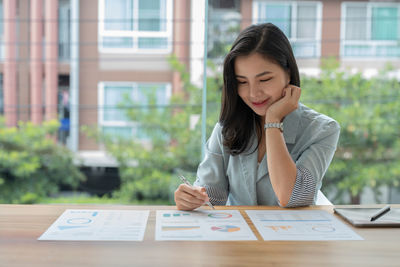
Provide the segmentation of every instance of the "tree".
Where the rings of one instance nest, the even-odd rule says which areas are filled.
[[[398,81],[388,76],[388,69],[383,70],[377,77],[366,79],[359,73],[339,70],[337,61],[325,61],[319,78],[302,77],[302,94],[301,101],[312,108],[337,120],[342,127],[337,151],[324,179],[323,190],[330,195],[334,194],[333,201],[337,203],[344,203],[346,194],[350,196],[352,203],[359,203],[361,193],[368,187],[374,190],[378,203],[380,194],[379,188],[384,185],[398,187],[400,180],[400,138],[398,129],[400,124],[400,85]],[[128,201],[140,199],[149,200],[162,199],[172,201],[173,191],[180,182],[176,177],[178,172],[188,172],[192,179],[200,161],[201,143],[201,132],[199,123],[190,128],[191,117],[201,115],[201,90],[190,83],[189,75],[184,66],[173,56],[170,61],[172,67],[180,73],[184,84],[182,94],[174,95],[168,106],[162,107],[157,105],[154,93],[149,92],[149,106],[145,108],[127,98],[119,107],[128,109],[128,117],[139,124],[141,130],[151,143],[136,139],[128,140],[100,134],[95,135],[99,141],[104,143],[108,152],[120,162],[121,188],[114,195]],[[222,83],[221,73],[207,78],[207,137],[218,120]],[[209,68],[216,71],[211,64]]]
[[[18,127],[7,127],[4,122],[4,118],[0,118],[0,203],[33,203],[53,193],[58,192],[61,185],[65,185],[73,188],[78,186],[79,182],[84,180],[84,176],[75,165],[73,154],[66,148],[55,143],[49,136],[54,135],[57,131],[60,125],[55,121],[44,122],[42,125],[36,126],[29,122],[20,122]]]
[[[172,193],[180,182],[177,176],[178,172],[188,173],[192,181],[194,174],[201,159],[201,123],[191,124],[191,120],[199,118],[201,111],[202,90],[191,84],[189,75],[186,70],[186,66],[180,63],[174,55],[169,61],[173,69],[179,72],[183,85],[183,92],[172,96],[167,106],[158,106],[155,95],[155,89],[148,92],[146,106],[133,102],[127,95],[124,102],[119,107],[127,110],[128,119],[138,124],[142,136],[146,136],[145,141],[137,138],[126,139],[86,130],[88,134],[104,144],[108,153],[115,157],[119,164],[119,171],[121,179],[120,190],[114,192],[114,196],[126,201],[143,200],[159,200],[172,201]],[[208,105],[207,120],[207,132],[210,133],[216,122],[218,117],[222,80],[218,77],[207,78],[207,101]]]
[[[398,80],[389,77],[390,66],[384,69],[376,77],[365,79],[360,72],[354,73],[339,70],[339,63],[333,59],[324,62],[320,76],[316,78],[302,77],[302,93],[301,102],[337,120],[341,126],[341,132],[338,147],[332,163],[324,179],[323,188],[330,193],[336,193],[333,200],[339,203],[346,202],[343,198],[346,194],[350,195],[351,203],[359,203],[361,194],[365,188],[369,187],[374,191],[377,203],[379,202],[380,193],[379,188],[384,185],[398,188],[400,180],[400,134],[399,130],[400,122],[400,84]]]

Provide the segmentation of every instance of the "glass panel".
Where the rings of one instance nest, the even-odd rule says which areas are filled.
[[[367,9],[364,5],[364,7],[360,6],[349,6],[346,10],[346,20],[345,39],[348,40],[366,40],[366,31],[367,33],[366,24],[366,17]]]
[[[0,60],[4,60],[4,51],[3,36],[4,32],[3,15],[3,1],[0,1]]]
[[[129,31],[133,30],[133,11],[132,0],[104,0],[105,2],[104,26],[105,30]]]
[[[398,39],[397,35],[398,31],[398,22],[399,18],[396,17],[398,12],[397,8],[389,7],[381,7],[377,8],[372,8],[372,27],[371,40],[396,40]]]
[[[157,38],[145,37],[147,38],[142,37],[140,38],[138,38],[138,45],[139,49],[166,49],[168,46],[168,39],[166,38]]]
[[[150,142],[150,138],[147,133],[143,128],[143,126],[141,127],[138,125],[139,126],[135,127],[135,138],[139,139],[144,141],[145,140],[149,140]]]
[[[288,38],[292,37],[291,34],[291,6],[287,5],[269,4],[260,4],[259,9],[260,10],[259,17],[259,22],[270,22],[274,24],[282,30]]]
[[[153,1],[145,0],[139,0],[139,31],[165,31],[166,27],[166,15],[165,0],[161,4],[161,0],[151,0]]]
[[[3,22],[4,21],[3,18],[3,1],[0,1],[0,36],[4,35],[3,34],[4,29]]]
[[[153,127],[153,128],[145,130],[144,127],[140,125],[136,125],[136,127],[134,127],[134,137],[143,141],[152,141],[153,138],[158,138],[162,140],[167,140],[168,136],[159,129]]]
[[[162,85],[157,88],[156,93],[157,104],[163,106],[169,104],[169,100],[167,96],[167,89],[165,85]]]
[[[345,53],[344,51],[345,56],[362,57],[369,57],[374,56],[374,54],[372,46],[366,45],[346,45],[345,48]]]
[[[308,38],[315,39],[316,37],[316,14],[317,10],[315,5],[299,5],[297,9],[297,38]]]
[[[133,38],[131,37],[103,37],[102,42],[102,47],[107,48],[132,48],[133,46]]]
[[[305,58],[316,57],[316,46],[314,42],[305,42],[297,43],[298,42],[292,44],[292,45],[294,52],[296,58]]]
[[[394,57],[400,57],[400,47],[398,46],[378,46],[376,49],[377,56]]]
[[[213,1],[209,1],[209,5],[214,9],[228,9],[234,11],[240,11],[240,0],[211,0]]]
[[[103,117],[104,121],[127,121],[126,113],[124,109],[118,108],[118,107],[123,101],[125,95],[129,95],[132,91],[132,86],[104,86],[104,113]]]
[[[103,126],[102,129],[103,134],[105,134],[114,137],[118,137],[126,139],[129,139],[133,137],[132,131],[132,127],[127,127],[109,126]]]
[[[0,74],[0,114],[3,115],[4,113],[4,103],[3,88],[3,76],[4,75]]]
[[[70,54],[70,5],[69,0],[61,0],[59,3],[59,26],[58,24],[59,30],[58,34],[59,40],[59,59],[62,60],[69,60]]]
[[[166,85],[154,84],[139,84],[137,88],[136,101],[141,103],[143,105],[148,105],[148,107],[144,107],[143,110],[146,111],[154,112],[155,110],[162,111],[168,103],[170,101],[167,97],[167,89]],[[156,135],[161,138],[164,138],[161,132],[156,129],[144,129],[143,126],[137,125],[135,128],[135,137],[139,139],[144,140],[149,139],[149,130],[151,131],[151,135]]]
[[[137,99],[134,100],[141,103],[144,105],[149,105],[149,97],[154,97],[156,103],[153,103],[161,106],[169,104],[168,103],[166,87],[165,85],[145,84],[139,84],[137,90]]]

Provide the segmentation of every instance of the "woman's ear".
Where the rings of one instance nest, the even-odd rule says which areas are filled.
[[[287,69],[285,72],[286,76],[285,74],[286,78],[285,76],[286,80],[286,85],[288,85],[289,84],[291,79],[290,78],[290,69]]]

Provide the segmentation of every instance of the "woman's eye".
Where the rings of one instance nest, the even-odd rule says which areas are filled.
[[[260,80],[260,82],[266,82],[272,79],[273,78],[270,78],[266,79]]]
[[[237,80],[237,83],[240,84],[245,84],[247,82],[245,81],[241,81]]]

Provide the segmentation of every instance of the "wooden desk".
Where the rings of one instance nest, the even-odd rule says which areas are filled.
[[[235,207],[217,207],[217,209],[239,209],[249,225],[256,234],[258,241],[219,241],[215,242],[175,241],[154,241],[155,221],[155,209],[176,209],[171,206],[131,206],[87,205],[0,205],[0,266],[4,267],[23,266],[113,266],[230,266],[360,266],[400,266],[400,228],[353,228],[353,230],[363,237],[364,241],[263,241],[244,211],[246,209],[280,209],[276,207],[249,207],[245,206]],[[67,208],[74,209],[129,209],[138,210],[147,209],[151,210],[143,242],[41,241],[36,240]],[[314,206],[306,209],[321,209],[333,212],[332,206]],[[392,205],[399,208],[400,205]]]

